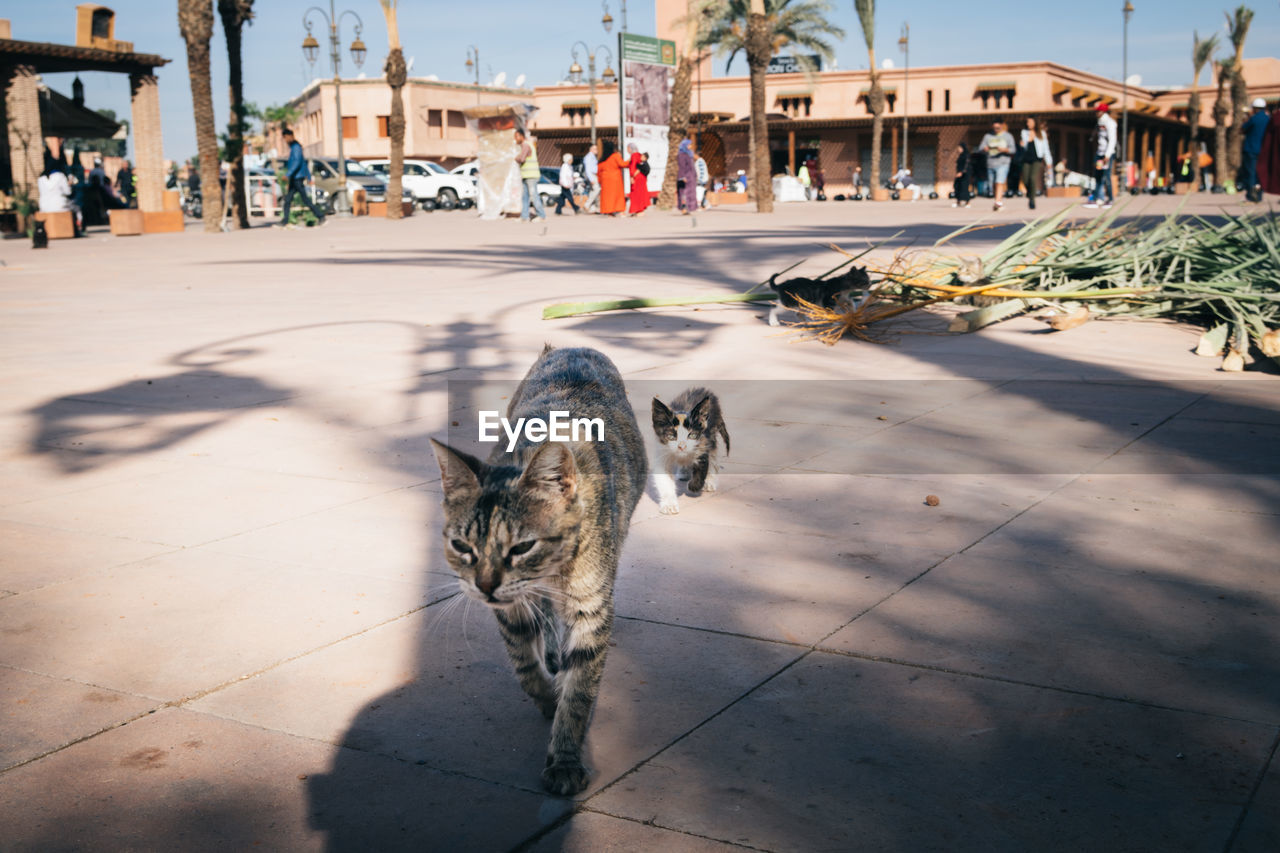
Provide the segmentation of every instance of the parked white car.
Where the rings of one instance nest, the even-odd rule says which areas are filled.
[[[406,159],[404,163],[403,187],[411,192],[420,205],[429,200],[440,206],[457,206],[470,207],[476,198],[477,192],[474,182],[464,176],[453,174],[437,164],[426,160]],[[374,159],[362,161],[365,166],[385,180],[389,176],[390,159]]]

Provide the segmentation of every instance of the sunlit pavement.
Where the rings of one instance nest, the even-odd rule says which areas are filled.
[[[420,214],[402,222],[336,220],[323,229],[111,238],[103,233],[33,251],[25,241],[0,241],[0,849],[667,850],[1280,850],[1280,576],[1280,379],[1273,370],[1228,375],[1192,353],[1197,332],[1167,323],[1097,322],[1056,334],[1031,317],[954,337],[939,313],[896,327],[886,342],[823,346],[766,326],[764,306],[715,305],[541,321],[547,303],[639,296],[698,297],[742,291],[798,261],[812,275],[879,240],[923,249],[970,221],[995,226],[947,243],[947,252],[979,255],[1027,219],[1024,198],[997,212],[939,201],[784,205],[771,217],[734,209],[618,220],[552,215],[547,223],[481,222],[467,213]],[[638,507],[618,578],[614,642],[588,743],[593,783],[576,801],[549,797],[538,786],[548,726],[516,685],[490,615],[460,599],[441,554],[438,473],[427,438],[470,439],[478,408],[498,408],[544,344],[599,347],[621,368],[646,432],[648,399],[698,383],[720,392],[733,442],[718,494],[682,496],[679,516],[661,516],[651,495]],[[1141,197],[1119,215],[1171,213],[1183,199]],[[1187,202],[1186,212],[1243,211],[1240,201],[1215,195]]]

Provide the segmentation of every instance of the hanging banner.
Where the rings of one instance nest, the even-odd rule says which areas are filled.
[[[666,168],[672,89],[676,60],[676,49],[674,41],[626,33],[619,35],[619,50],[621,66],[620,90],[623,144],[634,143],[639,151],[648,154],[651,177],[657,174],[659,185]],[[624,158],[628,156],[624,146],[621,152]]]

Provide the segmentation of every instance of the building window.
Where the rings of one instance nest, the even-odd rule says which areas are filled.
[[[342,135],[344,139],[354,139],[358,137],[358,118],[355,116],[342,116]]]
[[[381,116],[377,116],[378,128],[378,134],[379,138],[389,138],[389,116],[383,115]]]
[[[926,90],[926,112],[933,112],[933,90],[929,89],[930,90]]]
[[[448,126],[452,128],[464,128],[466,125],[464,116],[460,111],[448,110],[447,113],[447,118]]]
[[[951,107],[951,94],[949,88],[944,91],[944,111],[950,111]]]
[[[887,112],[892,113],[895,111],[896,93],[889,92],[884,95],[888,106]]]

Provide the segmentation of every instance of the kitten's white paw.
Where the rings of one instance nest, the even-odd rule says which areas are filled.
[[[717,491],[717,484],[709,482],[705,483],[702,491],[706,493],[713,493]]]
[[[664,502],[660,504],[660,513],[666,515],[674,515],[679,513],[679,507],[677,502]]]

